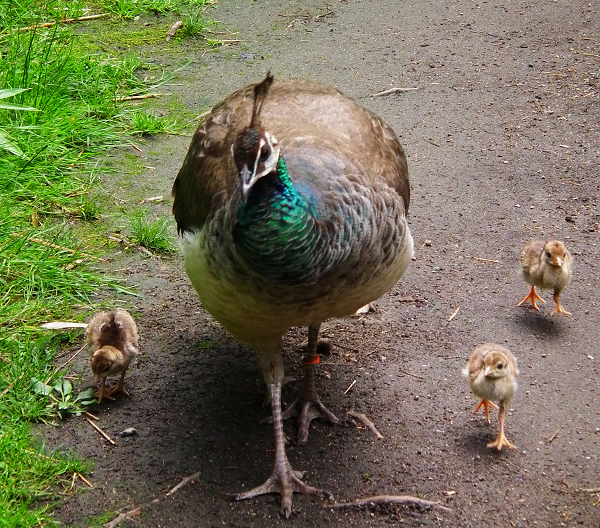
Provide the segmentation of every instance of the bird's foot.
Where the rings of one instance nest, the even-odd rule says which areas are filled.
[[[530,291],[517,305],[517,306],[521,306],[522,305],[529,300],[532,304],[535,310],[539,310],[538,306],[536,304],[536,300],[538,300],[543,303],[545,303],[545,302],[537,293],[534,286],[532,286]]]
[[[110,394],[108,389],[103,388],[105,387],[101,387],[100,390],[96,391],[93,396],[97,398],[98,398],[98,404],[100,404],[102,400],[103,399],[112,400],[116,400]]]
[[[490,423],[489,412],[489,406],[490,406],[497,409],[500,408],[493,402],[488,400],[482,399],[475,409],[474,408],[473,414],[476,414],[483,405],[484,411],[485,409],[486,419],[488,424]]]
[[[554,295],[554,300],[556,304],[556,305],[555,309],[551,312],[551,315],[555,315],[557,313],[561,313],[568,316],[572,314],[564,309],[564,308],[558,299]]]
[[[294,492],[303,494],[316,496],[327,499],[333,499],[332,494],[324,490],[312,487],[301,481],[302,473],[293,469],[286,458],[283,462],[277,463],[272,474],[263,484],[248,491],[232,495],[231,499],[236,501],[250,499],[264,494],[279,493],[281,497],[281,505],[280,514],[288,519],[292,510],[292,496]]]
[[[495,448],[499,451],[505,446],[512,450],[518,449],[515,445],[508,441],[502,430],[496,440],[487,444],[487,448]]]
[[[343,421],[338,418],[322,404],[317,395],[316,397],[309,400],[299,398],[287,407],[283,413],[283,419],[287,419],[296,416],[298,423],[298,433],[297,440],[298,444],[303,444],[307,442],[310,424],[314,419],[321,418],[325,420],[332,425],[346,425]]]
[[[122,392],[124,395],[129,396],[129,394],[122,383],[121,384],[120,382],[115,385],[111,387],[107,388],[105,394],[109,397],[118,392]],[[113,400],[115,399],[113,398],[109,398]]]

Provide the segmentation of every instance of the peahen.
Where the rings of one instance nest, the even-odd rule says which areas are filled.
[[[329,318],[346,316],[390,290],[404,273],[413,255],[413,242],[406,219],[410,195],[406,155],[390,126],[333,87],[298,79],[275,81],[269,73],[262,82],[242,88],[214,107],[196,132],[173,186],[174,210],[187,272],[205,309],[235,337],[255,349],[271,401],[276,446],[273,472],[263,485],[232,497],[239,501],[268,493],[281,494],[281,515],[290,516],[293,491],[328,498],[332,494],[301,482],[301,474],[292,468],[286,456],[282,422],[281,389],[284,373],[281,349],[282,337],[291,326],[308,326],[308,346],[303,360],[304,376],[300,396],[285,414],[298,414],[298,436],[300,444],[307,440],[310,421],[319,416],[336,425],[341,421],[320,402],[314,385],[315,369],[320,360],[316,350],[321,323]]]

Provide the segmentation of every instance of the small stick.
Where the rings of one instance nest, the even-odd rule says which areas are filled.
[[[22,373],[17,379],[10,383],[9,384],[0,395],[0,398],[2,398],[7,392],[11,390],[15,383],[19,381],[24,375],[26,373]]]
[[[159,201],[163,201],[164,199],[165,198],[161,195],[157,196],[153,196],[142,200],[142,203],[147,202]]]
[[[86,346],[87,345],[83,345],[80,349],[71,356],[68,360],[58,367],[56,367],[56,368],[49,378],[47,379],[45,383],[48,384],[54,375],[61,370],[77,356]]]
[[[141,100],[151,98],[155,98],[163,96],[165,94],[159,93],[155,94],[150,94],[138,95],[115,98],[114,101],[117,102],[136,100]]]
[[[175,22],[168,32],[165,39],[168,42],[174,36],[178,29],[182,28],[183,27],[183,23],[181,20],[177,20],[179,21]]]
[[[100,434],[108,441],[113,445],[115,445],[115,441],[109,436],[98,426],[88,418],[86,416],[86,419],[93,427]]]
[[[555,432],[549,439],[548,437],[548,443],[550,443],[555,440],[562,428],[563,427],[559,427]]]
[[[141,513],[141,507],[138,507],[125,513],[120,513],[113,521],[103,524],[104,528],[116,528],[123,520],[131,518]]]
[[[142,151],[138,146],[133,143],[130,142],[130,145],[137,151],[141,153]]]
[[[97,421],[99,421],[99,418],[92,414],[87,411],[84,411],[84,414],[88,415],[88,416]]]
[[[81,473],[77,472],[76,471],[76,475],[84,481],[90,488],[94,488],[94,487]]]
[[[379,432],[372,421],[368,418],[367,418],[365,414],[352,411],[348,411],[348,414],[353,417],[358,419],[360,421],[380,439],[383,439],[383,435]]]
[[[378,504],[412,504],[430,507],[435,507],[447,511],[452,511],[451,509],[446,507],[435,501],[431,501],[411,496],[405,495],[398,496],[392,495],[381,495],[364,498],[365,499],[355,499],[353,502],[328,505],[325,505],[326,508],[341,509],[346,508],[368,506]]]
[[[96,260],[102,262],[108,262],[107,260],[76,250],[45,241],[35,237],[29,237],[28,240],[32,242],[63,251],[73,254],[78,254],[85,258]],[[10,235],[14,238],[17,238],[23,235],[23,233],[13,233]]]
[[[459,312],[460,306],[458,306],[455,310],[450,316],[448,319],[448,322],[450,322],[457,314]]]
[[[471,257],[474,259],[479,261],[495,263],[499,264],[503,264],[500,261],[491,259],[484,258],[478,257]]]
[[[64,23],[69,23],[96,19],[104,17],[109,16],[109,13],[104,13],[102,14],[91,15],[75,18],[71,18],[60,21],[59,20],[59,24]],[[26,31],[35,29],[40,28],[50,27],[54,26],[57,22],[48,22],[37,25],[26,27],[19,28],[18,31]]]
[[[371,94],[369,95],[372,97],[376,97],[388,95],[394,93],[400,93],[412,91],[420,89],[421,88],[416,87],[414,88],[391,88],[377,93]]]
[[[200,470],[192,475],[185,478],[178,484],[169,491],[166,493],[165,497],[171,495],[181,488],[199,477],[200,473]]]
[[[600,492],[600,488],[581,488],[580,490],[585,492],[596,493]]]
[[[403,373],[403,374],[417,378],[422,380],[426,379],[423,377],[412,373],[399,369],[399,372]]]
[[[352,382],[344,392],[343,394],[346,395],[356,383],[357,380],[356,379],[352,381]]]

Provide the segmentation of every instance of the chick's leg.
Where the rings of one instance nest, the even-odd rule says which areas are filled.
[[[571,315],[571,313],[565,310],[561,303],[560,304],[559,298],[560,292],[555,292],[553,296],[553,299],[556,304],[556,308],[551,312],[551,315],[555,315],[557,313],[561,313],[565,315]]]
[[[119,380],[117,384],[107,389],[106,390],[106,394],[111,396],[115,393],[117,392],[121,392],[125,394],[126,396],[130,395],[124,387],[124,381],[125,371],[123,371]]]
[[[105,398],[110,400],[114,400],[107,391],[105,387],[106,377],[102,377],[100,382],[100,386],[99,390],[94,393],[94,397],[98,397],[98,403],[101,403],[102,399]]]
[[[504,433],[504,426],[505,408],[502,404],[499,413],[499,421],[500,431],[498,436],[496,440],[492,442],[487,444],[487,448],[495,448],[499,451],[505,446],[510,449],[515,450],[516,446],[510,442],[509,442]]]
[[[521,306],[522,305],[529,300],[530,300],[535,310],[539,310],[539,309],[536,304],[536,300],[538,300],[543,303],[545,303],[545,302],[537,293],[534,286],[532,286],[530,292],[519,302],[517,306]]]
[[[309,326],[308,333],[308,343],[305,356],[302,361],[304,369],[304,374],[302,386],[299,397],[291,405],[287,407],[283,416],[286,419],[292,416],[298,416],[298,436],[297,440],[299,444],[303,444],[307,442],[309,431],[309,426],[312,420],[319,418],[323,418],[333,425],[342,425],[342,421],[333,414],[322,404],[316,391],[315,382],[315,370],[319,362],[319,357],[316,353],[320,325],[315,326]]]
[[[484,410],[485,410],[486,418],[488,424],[490,423],[489,412],[489,406],[491,406],[497,409],[498,409],[498,406],[494,403],[493,402],[488,400],[482,399],[475,409],[474,408],[473,414],[476,414],[481,407],[483,406]]]
[[[281,505],[280,514],[286,518],[290,516],[292,509],[292,496],[294,492],[317,496],[324,498],[333,498],[329,492],[308,485],[301,481],[302,473],[294,470],[289,463],[285,450],[285,441],[283,431],[283,422],[281,408],[281,389],[283,378],[283,364],[280,350],[278,345],[274,351],[271,346],[258,351],[259,359],[265,380],[269,391],[272,409],[275,440],[275,458],[273,471],[270,477],[261,485],[248,491],[233,495],[232,500],[243,500],[253,498],[263,494],[276,493],[281,494]]]

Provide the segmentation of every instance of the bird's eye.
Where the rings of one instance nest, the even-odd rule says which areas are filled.
[[[499,369],[497,370],[502,370],[504,366],[502,363],[498,363],[497,368]]]
[[[269,148],[267,146],[263,146],[261,150],[259,161],[264,162],[268,159],[270,152]]]
[[[551,256],[550,252],[546,252],[546,256],[547,258],[551,258]]]

